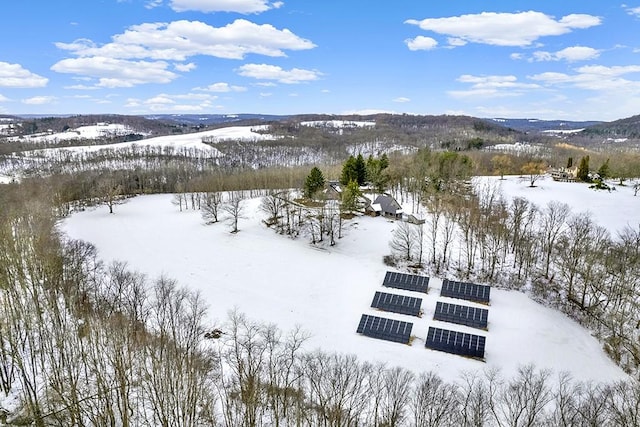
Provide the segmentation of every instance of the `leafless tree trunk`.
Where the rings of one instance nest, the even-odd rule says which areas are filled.
[[[236,233],[239,231],[238,226],[238,222],[239,218],[243,218],[244,208],[244,195],[242,191],[234,191],[230,193],[229,198],[226,203],[222,206],[222,210],[228,215],[228,219],[227,219],[231,226],[231,232]]]
[[[394,254],[399,256],[406,261],[411,261],[413,258],[413,253],[417,242],[414,227],[410,224],[403,221],[396,221],[396,227],[393,233],[392,239],[390,242],[390,246]]]
[[[208,192],[203,195],[201,208],[202,212],[202,217],[206,222],[208,224],[218,223],[218,216],[221,206],[223,202],[222,193],[218,192]]]

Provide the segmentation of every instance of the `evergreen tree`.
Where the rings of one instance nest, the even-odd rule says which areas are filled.
[[[358,182],[358,175],[356,163],[356,159],[354,156],[350,156],[344,164],[342,170],[340,181],[341,184],[345,186],[349,184],[352,180]]]
[[[358,198],[361,194],[359,185],[355,180],[351,180],[343,190],[342,194],[341,207],[342,212],[353,212],[357,210],[357,204]]]
[[[313,167],[310,172],[305,181],[304,188],[304,194],[306,198],[311,198],[320,190],[324,187],[325,183],[325,179],[321,171],[318,167]]]
[[[598,170],[598,174],[600,177],[600,179],[606,179],[610,177],[611,175],[609,163],[609,159],[607,159],[600,167]]]
[[[380,158],[379,160],[380,162],[380,166],[382,170],[386,169],[389,165],[388,155],[387,157],[386,153],[383,153]]]
[[[380,193],[384,192],[385,189],[389,180],[389,176],[385,171],[388,165],[388,159],[384,155],[380,159],[376,159],[371,156],[368,159],[366,165],[366,171],[367,181],[374,187],[376,192]]]
[[[581,158],[578,168],[576,176],[579,180],[586,182],[590,182],[589,173],[589,156],[586,156]]]
[[[362,155],[363,154],[359,154],[355,161],[355,166],[357,181],[358,185],[362,186],[366,183],[367,177],[367,171],[366,164]]]

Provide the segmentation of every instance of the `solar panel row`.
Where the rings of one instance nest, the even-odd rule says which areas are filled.
[[[430,327],[428,331],[425,347],[453,354],[476,358],[484,359],[484,355],[486,338],[482,336],[468,334],[459,332]]]
[[[363,314],[357,329],[357,332],[370,337],[395,342],[408,344],[410,339],[413,323],[405,322]]]
[[[463,299],[476,302],[489,303],[490,297],[490,287],[487,286],[464,282],[450,281],[444,278],[442,285],[441,292],[441,296]]]
[[[383,286],[412,291],[426,293],[428,292],[429,277],[395,272],[387,272],[384,279]]]
[[[441,302],[437,302],[434,315],[434,319],[463,325],[481,329],[487,329],[488,317],[488,310],[484,309]]]
[[[419,316],[421,308],[422,300],[421,298],[417,298],[380,292],[376,292],[373,300],[371,306],[372,307],[391,312],[415,316]]]

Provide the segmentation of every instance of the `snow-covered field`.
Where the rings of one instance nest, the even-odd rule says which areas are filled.
[[[276,137],[269,134],[256,132],[256,131],[268,129],[266,125],[259,126],[235,126],[200,132],[187,134],[162,136],[129,142],[111,144],[50,148],[24,152],[28,155],[46,156],[56,157],[60,152],[73,153],[82,153],[97,152],[101,150],[114,150],[127,149],[133,146],[144,147],[152,147],[159,148],[170,147],[174,149],[194,149],[199,152],[206,152],[212,155],[218,155],[219,151],[214,147],[202,141],[205,140],[214,143],[230,140],[241,141],[248,141],[252,142],[266,140],[272,140]]]
[[[305,126],[318,127],[337,128],[344,128],[373,127],[377,124],[373,121],[355,121],[333,120],[328,120],[326,121],[306,121],[300,122],[300,125]]]
[[[628,183],[624,186],[619,186],[616,181],[608,184],[616,189],[612,191],[590,189],[588,183],[555,182],[548,175],[536,181],[535,187],[529,187],[529,179],[516,176],[505,176],[505,180],[500,180],[499,177],[483,177],[474,179],[477,186],[486,183],[499,186],[505,198],[509,200],[515,197],[524,197],[542,209],[552,200],[560,201],[569,205],[573,213],[589,212],[596,223],[608,229],[613,237],[626,226],[636,229],[640,226],[640,196],[634,196],[633,183]]]
[[[442,278],[431,277],[429,293],[425,295],[385,288],[381,286],[387,268],[381,258],[390,252],[388,245],[395,224],[382,218],[361,217],[347,224],[346,234],[333,249],[317,249],[305,239],[292,240],[276,234],[261,223],[264,216],[258,209],[260,199],[246,201],[245,218],[240,220],[238,234],[230,234],[226,224],[205,225],[198,212],[190,211],[181,212],[171,203],[172,195],[154,195],[134,198],[116,208],[112,216],[105,207],[74,214],[60,226],[70,237],[86,240],[96,245],[102,259],[127,261],[130,267],[155,278],[162,274],[178,280],[180,284],[201,292],[210,305],[211,324],[222,325],[229,310],[236,308],[254,320],[276,324],[285,331],[299,325],[312,335],[305,348],[356,354],[363,360],[383,361],[391,365],[401,365],[417,372],[432,370],[448,380],[454,380],[464,371],[498,367],[508,376],[523,364],[534,363],[538,367],[571,372],[577,379],[607,381],[625,378],[625,374],[605,355],[596,339],[571,319],[530,299],[520,292],[492,289],[488,332],[432,320],[436,301],[457,302],[438,296]],[[547,200],[582,201],[574,208],[589,208],[596,218],[621,227],[625,209],[631,213],[640,201],[625,189],[610,193],[593,191],[580,184],[556,183],[550,180],[541,181],[537,188],[530,189],[516,177],[500,181],[506,196],[523,195],[544,206]],[[424,342],[429,325],[487,336],[485,362],[425,349]],[[362,313],[412,322],[414,338],[410,346],[360,336],[355,331]],[[423,298],[422,308],[425,314],[421,318],[380,312],[369,307],[376,291],[404,294]]]
[[[100,124],[82,126],[59,133],[47,133],[30,135],[10,138],[10,140],[17,140],[31,142],[43,142],[47,141],[51,142],[60,141],[64,141],[80,139],[95,139],[109,137],[113,137],[125,135],[132,133],[138,133],[134,128],[121,124],[98,123]]]

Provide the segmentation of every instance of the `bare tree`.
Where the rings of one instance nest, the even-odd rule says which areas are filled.
[[[549,272],[552,259],[552,255],[557,241],[565,224],[565,222],[570,213],[570,206],[564,203],[556,201],[550,201],[547,205],[540,219],[540,230],[542,245],[544,256],[543,266],[545,278],[549,278]]]
[[[209,224],[217,223],[220,209],[222,205],[223,201],[222,193],[218,192],[208,192],[203,195],[202,200],[201,208],[202,214],[202,218]]]
[[[544,411],[548,404],[553,398],[548,382],[549,372],[545,370],[538,371],[531,364],[518,368],[518,374],[505,385],[497,376],[491,376],[489,380],[489,393],[491,413],[498,425],[517,427],[532,427],[540,424],[545,416]]]
[[[457,388],[452,384],[445,383],[442,379],[432,372],[427,372],[420,375],[414,388],[411,403],[413,424],[417,427],[437,427],[445,425],[454,425],[456,420],[455,415],[458,409],[458,397]]]
[[[409,223],[402,221],[397,221],[395,230],[394,230],[392,238],[390,242],[390,246],[394,254],[399,256],[406,261],[410,261],[412,260],[417,241],[414,227]]]
[[[275,225],[281,217],[287,203],[288,197],[288,192],[284,191],[282,192],[271,192],[262,198],[260,206],[260,210],[268,215],[266,222],[267,226]]]
[[[98,182],[95,189],[98,198],[102,204],[106,205],[109,209],[109,213],[113,214],[113,209],[115,205],[121,203],[123,190],[121,185],[113,176],[109,175],[101,178]]]
[[[243,218],[244,208],[244,195],[242,191],[234,191],[229,194],[229,198],[225,204],[223,204],[222,209],[228,216],[227,221],[231,224],[231,233],[236,233],[239,231],[238,226],[238,222],[239,218]]]

